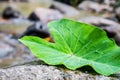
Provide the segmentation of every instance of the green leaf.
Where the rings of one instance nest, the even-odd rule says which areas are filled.
[[[89,65],[90,66],[97,72],[99,73],[107,76],[116,72],[120,71],[120,47],[117,46],[113,40],[109,39],[104,31],[98,28],[91,25],[70,20],[64,19],[60,19],[62,20],[53,21],[48,24],[50,31],[55,42],[56,43],[51,43],[46,41],[43,39],[37,37],[33,37],[27,36],[20,39],[21,42],[30,48],[30,49],[34,55],[48,64],[53,65],[57,65],[62,64],[66,66],[68,68],[74,70],[83,66]]]

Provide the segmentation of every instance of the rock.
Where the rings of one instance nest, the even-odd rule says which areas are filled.
[[[21,36],[21,37],[26,36],[37,36],[43,38],[51,37],[50,36],[50,35],[49,31],[47,27],[47,25],[44,25],[40,22],[35,22],[35,23],[29,26],[26,30]]]
[[[83,1],[84,0],[74,0],[76,1],[68,0],[54,0],[68,5],[75,6],[79,4],[79,3]]]
[[[52,5],[54,8],[55,9],[57,9],[58,10],[66,16],[74,16],[79,14],[79,11],[73,7],[59,2],[55,1],[54,1]]]
[[[119,24],[111,20],[103,18],[103,17],[90,16],[88,17],[80,18],[79,21],[84,22],[91,24],[95,24],[95,25],[99,24],[112,25],[119,25]]]
[[[120,7],[119,7],[115,9],[116,16],[120,23]]]
[[[26,61],[33,59],[34,59],[34,57],[26,47],[20,43],[17,39],[13,38],[13,36],[9,34],[1,33],[0,34],[0,69],[2,67],[6,67],[12,65],[12,64],[16,64],[21,62]]]
[[[40,21],[39,17],[34,13],[36,12],[32,12],[28,17],[28,20],[32,21],[36,21],[34,22],[39,21]]]
[[[0,41],[0,58],[3,58],[9,55],[10,55],[10,53],[14,51],[13,47],[8,44],[4,43],[5,42]]]
[[[88,1],[84,1],[78,5],[78,8],[84,10],[90,10],[94,11],[98,13],[98,12],[102,12],[105,11],[103,10],[108,11],[110,12],[114,9],[108,5],[100,4],[96,2]]]
[[[116,8],[115,12],[116,10],[116,14],[120,15],[120,7],[119,7],[117,8]]]
[[[100,17],[96,17],[92,16],[90,17],[82,18],[78,21],[87,23],[92,24],[99,27],[103,29],[107,32],[108,37],[113,38],[114,38],[116,42],[120,47],[120,26],[119,28],[120,24],[117,23],[111,20]]]
[[[76,71],[69,70],[65,68],[64,69],[59,67],[52,66],[42,65],[24,65],[22,66],[18,66],[5,69],[0,69],[0,80],[120,80],[120,76],[114,77],[111,76],[107,77],[100,75],[96,75],[94,74],[93,76],[93,74],[81,72],[80,70],[74,70]]]
[[[17,18],[21,17],[21,15],[19,11],[18,10],[14,10],[13,7],[9,6],[7,7],[3,10],[2,17],[4,19],[10,19]]]
[[[52,20],[61,19],[63,16],[58,10],[50,9],[39,7],[40,8],[36,8],[32,13],[34,13],[35,17],[36,15],[37,17],[41,22],[46,23]],[[30,19],[30,17],[31,17],[31,21],[33,17],[30,16],[27,18]],[[31,14],[30,13],[30,15],[31,15]],[[33,16],[33,15],[32,14],[32,16]],[[33,18],[33,20],[34,20],[34,19]]]
[[[107,5],[114,5],[115,4],[117,0],[104,0],[104,3]]]

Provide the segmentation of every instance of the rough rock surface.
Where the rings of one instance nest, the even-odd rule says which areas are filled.
[[[41,21],[41,22],[45,23],[51,21],[52,20],[61,19],[63,16],[58,10],[50,9],[39,7],[40,8],[36,8],[34,11],[37,16]]]
[[[104,77],[106,76],[100,75],[90,74],[79,71],[81,70],[72,71],[65,68],[62,68],[58,66],[58,67],[43,65],[24,65],[22,66],[18,66],[5,69],[0,69],[0,80],[120,80],[120,76]]]
[[[1,41],[0,42],[0,58],[2,58],[8,55],[12,52],[13,52],[14,49],[9,45]]]
[[[120,19],[120,7],[116,8],[115,12],[117,17]]]
[[[2,33],[1,31],[0,36],[0,68],[9,66],[15,64],[26,61],[34,59],[34,57],[30,52],[28,49],[29,48],[27,48],[22,44],[15,38],[10,34]]]
[[[108,11],[112,11],[114,9],[108,5],[100,4],[89,0],[89,1],[86,0],[84,1],[78,5],[78,8],[84,10],[92,10],[96,12],[101,12],[105,10]],[[89,4],[89,5],[88,6],[88,4]]]

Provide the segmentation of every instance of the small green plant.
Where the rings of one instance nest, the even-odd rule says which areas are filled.
[[[107,76],[119,71],[120,71],[120,47],[118,47],[112,39],[109,39],[104,31],[98,28],[91,25],[70,20],[64,19],[60,19],[62,20],[53,21],[48,24],[51,34],[55,42],[56,43],[51,43],[46,41],[43,39],[36,37],[29,36],[23,37],[20,41],[27,46],[28,46],[34,55],[45,62],[50,65],[58,65],[62,64],[66,66],[68,68],[72,70],[74,70],[83,66],[89,65],[90,66],[97,72],[99,73]]]

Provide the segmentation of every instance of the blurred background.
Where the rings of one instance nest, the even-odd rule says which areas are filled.
[[[27,48],[22,44],[18,41],[18,39],[24,36],[37,36],[45,39],[48,41],[53,42],[53,41],[49,32],[49,30],[47,27],[47,23],[50,21],[59,19],[64,18],[66,18],[74,20],[81,22],[83,22],[94,25],[106,31],[107,35],[109,38],[113,38],[118,46],[120,45],[120,0],[0,0],[0,68],[2,68],[28,61],[35,59],[35,58],[31,53],[28,48]]]

